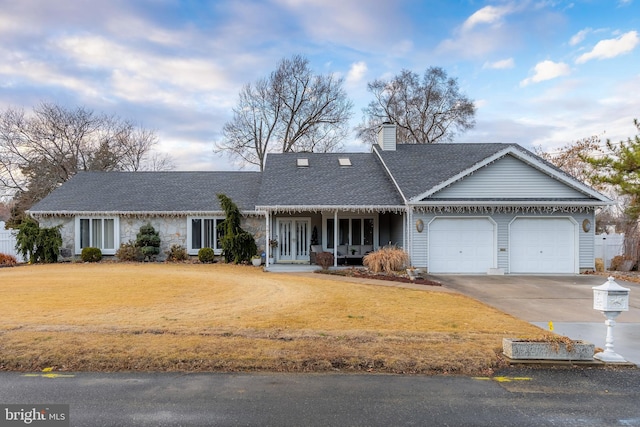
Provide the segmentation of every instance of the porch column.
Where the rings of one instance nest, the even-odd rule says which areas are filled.
[[[269,268],[269,260],[271,248],[270,243],[271,238],[270,227],[270,220],[271,216],[270,214],[270,210],[267,210],[265,215],[266,219],[265,234],[265,255],[266,253],[265,266]]]
[[[402,246],[409,256],[409,261],[412,266],[412,241],[413,241],[412,237],[413,229],[412,230],[413,222],[413,209],[407,206],[407,220],[404,224],[404,237],[405,241]]]
[[[334,267],[337,267],[337,259],[338,233],[338,213],[337,209],[334,213],[334,240],[333,238],[334,246],[333,250],[334,254]]]

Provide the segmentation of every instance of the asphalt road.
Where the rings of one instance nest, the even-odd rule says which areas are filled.
[[[272,374],[80,373],[51,378],[44,374],[0,373],[0,403],[55,403],[70,404],[70,426],[390,426],[640,426],[640,370],[592,368],[579,369],[536,369],[519,368],[506,370],[491,379],[450,376],[412,376],[321,374]]]

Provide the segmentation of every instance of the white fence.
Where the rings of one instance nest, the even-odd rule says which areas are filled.
[[[15,256],[18,262],[23,262],[22,257],[16,252],[15,247],[16,242],[15,237],[15,231],[5,229],[5,223],[2,221],[0,221],[0,253],[11,255]]]
[[[623,251],[624,234],[599,234],[595,236],[595,245],[594,249],[595,253],[595,258],[602,258],[605,265],[605,269],[609,268],[611,264],[611,260],[618,255],[622,255]]]

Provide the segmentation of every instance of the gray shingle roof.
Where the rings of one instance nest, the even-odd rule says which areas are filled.
[[[257,206],[398,206],[403,204],[402,200],[389,177],[388,177],[379,161],[373,153],[293,153],[277,154],[268,154],[263,174],[262,185]],[[305,158],[309,160],[309,167],[297,167],[297,158]],[[352,166],[340,167],[338,158],[349,158]]]
[[[216,194],[223,193],[230,197],[242,211],[250,211],[254,209],[260,186],[260,172],[80,172],[29,210],[33,213],[38,212],[186,212],[211,212],[222,211]]]
[[[442,144],[398,144],[395,151],[385,151],[378,149],[384,162],[394,177],[404,195],[408,199],[415,197],[481,162],[487,158],[509,147],[520,147],[514,144],[488,143],[458,143]]]

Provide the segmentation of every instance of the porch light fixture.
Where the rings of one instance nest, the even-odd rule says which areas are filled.
[[[584,219],[582,223],[582,228],[584,232],[589,232],[591,229],[591,221],[588,219]]]
[[[422,233],[424,229],[424,223],[422,219],[418,219],[416,222],[416,230],[420,233]]]

